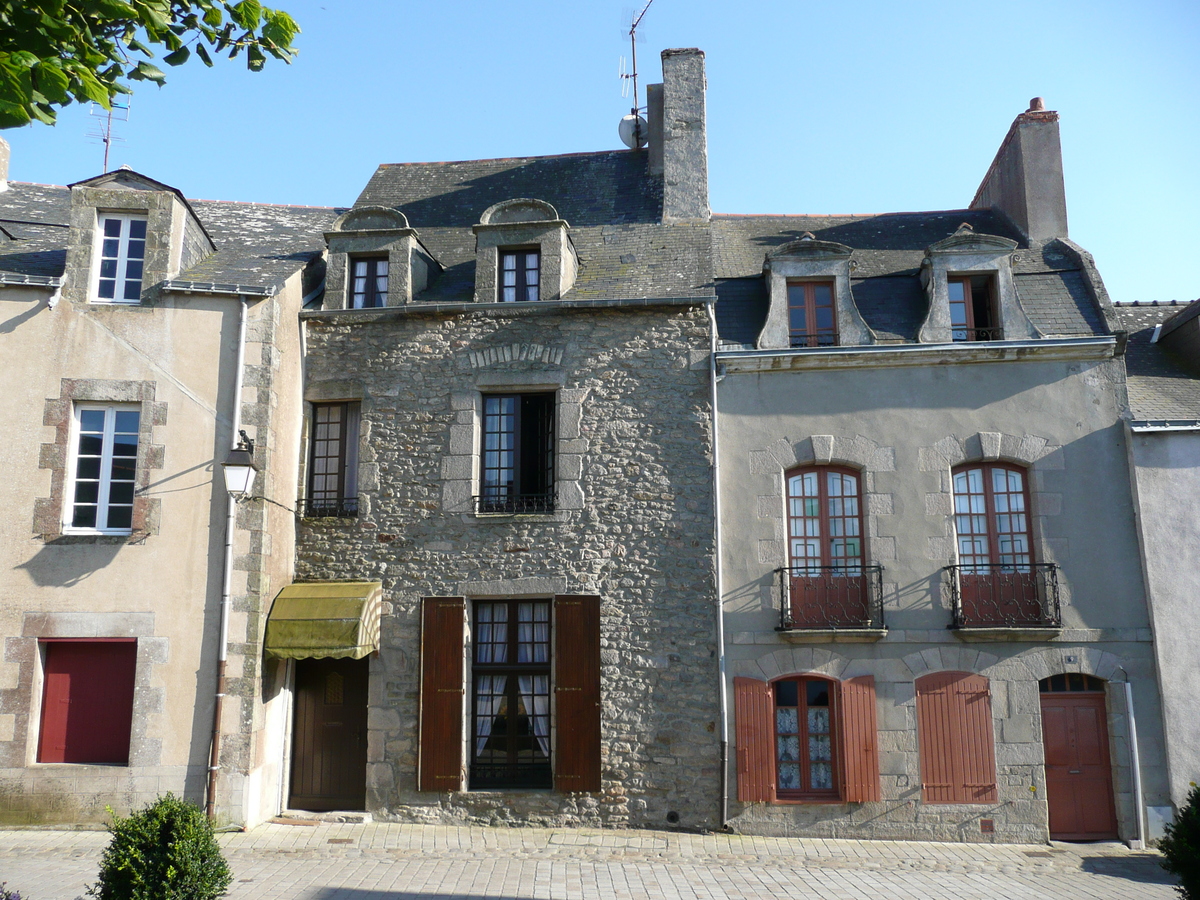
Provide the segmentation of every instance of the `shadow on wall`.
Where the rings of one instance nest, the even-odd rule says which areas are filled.
[[[46,308],[40,298],[24,311],[14,315],[0,318],[0,334],[9,334],[13,332],[21,325],[33,317],[40,311]]]
[[[44,545],[29,560],[14,568],[26,570],[36,585],[40,587],[72,587],[82,582],[96,572],[108,566],[127,543],[129,538],[123,536],[101,537],[81,536],[76,544],[71,538],[62,538]]]

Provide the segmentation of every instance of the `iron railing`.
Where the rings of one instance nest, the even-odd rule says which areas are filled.
[[[839,345],[838,331],[820,331],[818,332],[790,332],[790,348],[830,347]]]
[[[551,493],[516,495],[493,494],[475,495],[473,499],[476,513],[507,513],[512,514],[535,513],[552,513],[555,508],[555,495]]]
[[[952,339],[957,342],[964,341],[998,341],[1003,340],[1003,328],[999,326],[983,328],[967,328],[963,326],[952,326]]]
[[[325,498],[302,498],[300,502],[303,518],[353,518],[358,516],[359,506],[358,497],[348,497],[342,498],[329,497]]]
[[[780,631],[805,630],[884,629],[883,610],[882,565],[848,565],[836,566],[802,566],[777,569],[780,585]]]
[[[945,566],[953,616],[952,628],[1037,627],[1054,628],[1062,625],[1056,565],[1052,563],[1014,564],[974,563],[976,564]]]

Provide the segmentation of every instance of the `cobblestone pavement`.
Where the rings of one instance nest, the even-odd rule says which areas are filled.
[[[222,834],[221,842],[235,877],[228,896],[234,900],[387,900],[482,897],[509,900],[677,900],[720,900],[724,898],[895,898],[921,900],[1106,900],[1165,900],[1176,897],[1170,877],[1159,868],[1157,852],[1133,852],[1118,844],[997,845],[777,838],[642,831],[484,828],[380,824],[322,824],[317,825],[267,824],[247,833]],[[29,900],[75,900],[93,880],[107,834],[95,831],[0,830],[0,877]]]

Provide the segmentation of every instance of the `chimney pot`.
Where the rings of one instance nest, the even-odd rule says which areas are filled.
[[[1030,100],[1028,112],[1039,112],[1045,110],[1044,99],[1041,97],[1035,97]]]

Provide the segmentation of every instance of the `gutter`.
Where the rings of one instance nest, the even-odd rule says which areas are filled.
[[[251,296],[260,297],[271,297],[278,291],[275,286],[265,287],[258,285],[245,285],[233,283],[220,283],[179,280],[168,280],[163,283],[163,290],[168,292],[185,293],[195,293],[233,296],[244,298]]]
[[[1146,420],[1130,422],[1130,430],[1135,433],[1189,432],[1200,432],[1200,420]]]
[[[233,544],[236,521],[236,500],[227,491],[227,504],[219,636],[212,736],[206,800],[206,815],[211,820],[215,815],[217,778],[220,768],[221,723],[226,687],[226,673],[234,555]],[[233,404],[230,433],[230,450],[236,449],[239,428],[243,388],[243,376],[249,299],[242,296],[240,307]]]
[[[6,272],[1,272],[0,277],[0,284],[8,285],[35,286],[59,288],[66,282],[64,277],[19,274]]]
[[[1131,762],[1134,785],[1137,838],[1128,842],[1131,850],[1145,850],[1144,805],[1143,787],[1132,690],[1128,673],[1123,667],[1119,670],[1125,675],[1123,685],[1128,721],[1131,755]]]
[[[714,542],[717,631],[720,760],[719,765],[719,823],[722,830],[726,828],[728,821],[728,702],[727,690],[723,595],[723,569],[722,556],[720,455],[717,387],[719,379],[717,359],[718,332],[714,304],[708,304],[707,310],[710,321],[711,346],[710,351],[710,401],[712,422]]]

